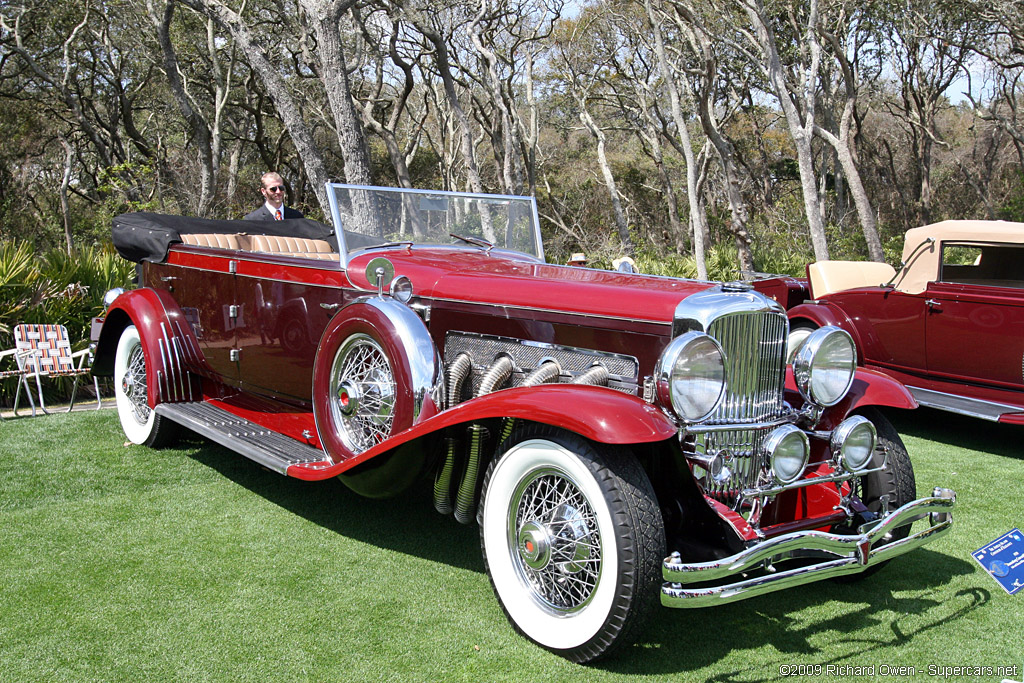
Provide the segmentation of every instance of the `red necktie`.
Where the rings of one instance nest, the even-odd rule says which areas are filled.
[[[282,220],[282,213],[280,209],[276,210],[275,220]]]

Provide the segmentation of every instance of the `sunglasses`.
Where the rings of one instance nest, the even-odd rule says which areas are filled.
[[[268,192],[274,192],[281,191],[281,192],[285,191],[285,187],[283,186],[274,186],[265,188]]]

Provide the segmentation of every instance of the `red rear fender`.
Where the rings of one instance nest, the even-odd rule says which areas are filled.
[[[185,316],[168,293],[147,288],[128,291],[118,297],[109,308],[99,337],[93,370],[94,374],[101,376],[113,375],[116,350],[122,331],[131,324],[138,329],[147,365],[154,378],[159,377],[166,383],[168,378],[181,376],[184,371],[182,361],[196,366],[203,363],[198,343]],[[182,400],[181,396],[160,396],[161,393],[176,393],[158,381],[151,381],[148,386],[150,407],[171,399]],[[185,385],[180,383],[175,388],[179,394]]]

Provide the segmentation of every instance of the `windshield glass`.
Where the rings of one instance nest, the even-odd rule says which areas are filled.
[[[345,265],[353,253],[370,248],[394,244],[459,245],[512,250],[543,260],[543,253],[535,202],[532,197],[506,196],[329,184],[327,187],[340,247]]]

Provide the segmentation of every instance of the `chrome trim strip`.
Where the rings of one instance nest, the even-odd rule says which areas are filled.
[[[745,498],[758,498],[776,495],[785,491],[796,489],[818,484],[833,483],[840,483],[856,477],[859,477],[885,469],[885,461],[881,466],[855,473],[839,470],[830,475],[812,477],[801,479],[785,485],[759,487],[744,489],[741,495]],[[814,466],[819,463],[810,463]]]
[[[491,306],[511,310],[520,310],[582,317],[608,320],[637,322],[668,326],[672,324],[671,321],[640,318],[635,316],[615,316],[569,311],[562,309],[554,309],[517,305],[513,305],[467,300],[453,299],[438,297],[433,297],[429,300],[436,302],[442,302],[480,306]]]
[[[915,549],[939,538],[952,528],[950,511],[956,506],[955,492],[937,489],[933,496],[915,500],[897,509],[878,525],[858,535],[845,535],[815,531],[796,532],[765,541],[729,557],[702,563],[682,563],[677,552],[663,561],[662,575],[665,580],[661,593],[661,603],[666,607],[689,608],[723,604],[836,576],[861,572],[867,568]],[[683,585],[724,579],[776,561],[801,555],[806,557],[810,553],[828,557],[822,562],[711,587],[688,588]],[[874,548],[870,547],[898,528],[930,515],[934,515],[929,527],[899,540]]]
[[[699,434],[748,430],[768,430],[786,424],[792,423],[799,414],[795,411],[791,411],[774,419],[767,421],[745,423],[738,421],[726,424],[689,424],[684,427],[685,434]],[[812,432],[808,432],[808,436],[817,436]]]
[[[972,398],[906,385],[908,390],[919,404],[953,413],[997,422],[1002,414],[1024,412],[1021,407],[995,402]],[[956,403],[963,404],[957,407]]]

